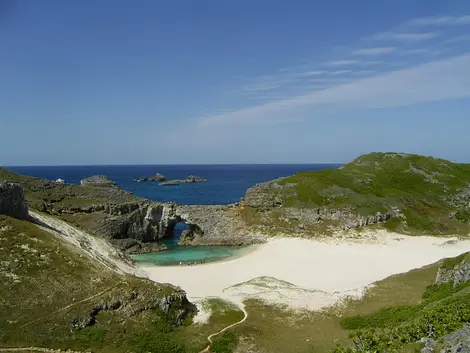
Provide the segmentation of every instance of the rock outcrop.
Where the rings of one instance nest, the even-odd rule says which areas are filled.
[[[6,182],[0,182],[0,214],[4,214],[10,216],[20,219],[28,219],[28,208],[24,196],[23,190],[20,185],[16,183]]]
[[[117,184],[112,180],[108,177],[104,175],[94,175],[81,180],[80,183],[84,186],[88,186],[107,187],[117,187]]]
[[[423,338],[420,342],[424,343],[424,347],[421,349],[421,353],[437,353],[435,352],[444,353],[470,353],[470,325],[465,325],[464,327],[456,331],[446,335],[439,339],[439,342],[431,338]],[[445,346],[437,351],[438,343],[440,347]]]
[[[265,183],[257,184],[248,190],[241,203],[247,213],[251,212],[258,214],[259,223],[263,225],[262,227],[266,232],[277,227],[281,230],[291,233],[302,233],[309,230],[313,231],[326,230],[325,228],[332,230],[347,230],[385,222],[392,218],[403,217],[398,209],[391,207],[387,212],[377,212],[374,214],[362,215],[353,208],[311,207],[305,207],[285,205],[285,200],[290,196],[295,196],[295,185],[285,184],[278,184],[279,179]],[[337,190],[335,194],[331,193],[325,193],[325,197],[341,197],[341,192]]]
[[[178,179],[166,181],[165,181],[159,184],[162,186],[166,186],[177,185],[183,183],[190,183],[205,182],[208,180],[207,179],[200,177],[191,175],[187,177],[189,178],[183,179]]]
[[[146,181],[150,182],[161,181],[165,181],[166,179],[167,178],[163,175],[159,173],[156,173],[156,175],[150,177],[146,177],[134,178],[133,181],[136,182],[146,182]]]
[[[463,258],[461,262],[453,267],[447,268],[449,267],[443,267],[439,268],[438,273],[436,279],[436,284],[452,283],[455,288],[462,283],[466,282],[470,280],[470,261],[469,263],[470,256],[468,255]]]
[[[87,327],[96,325],[98,320],[98,313],[105,311],[113,311],[118,310],[127,317],[131,317],[146,311],[157,310],[162,311],[175,327],[181,326],[184,319],[189,315],[197,311],[196,306],[187,299],[186,294],[183,290],[176,290],[171,294],[163,296],[152,296],[147,293],[140,293],[137,289],[123,296],[110,298],[107,302],[94,305],[86,316],[78,316],[72,319],[70,325],[72,330],[81,329]]]

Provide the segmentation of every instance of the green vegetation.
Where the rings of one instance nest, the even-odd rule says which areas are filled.
[[[210,351],[216,353],[232,353],[237,346],[239,338],[232,332],[228,331],[226,331],[215,339],[213,343],[210,348]]]
[[[0,347],[21,347],[38,346],[59,349],[92,350],[96,352],[148,352],[147,348],[158,339],[159,347],[165,347],[164,352],[186,352],[185,344],[176,339],[174,333],[186,327],[174,328],[173,313],[182,303],[176,302],[170,306],[169,314],[165,314],[158,309],[143,310],[160,298],[179,292],[177,288],[130,276],[118,275],[101,264],[62,242],[59,238],[31,223],[0,215],[0,317]],[[71,324],[75,319],[89,319],[91,310],[98,305],[112,303],[120,300],[121,306],[115,310],[103,310],[97,314],[95,325],[74,329]],[[135,337],[149,337],[146,348],[142,346],[141,340]]]
[[[282,179],[276,183],[267,184],[263,190],[256,190],[267,200],[276,200],[282,207],[271,207],[268,203],[266,207],[245,207],[245,218],[249,224],[289,230],[298,229],[299,221],[308,224],[308,217],[289,216],[286,208],[335,210],[358,216],[374,216],[379,212],[383,214],[388,213],[395,216],[383,225],[390,230],[406,233],[451,234],[468,234],[470,230],[470,212],[467,204],[470,197],[470,164],[458,164],[437,158],[393,153],[372,153],[360,157],[338,169],[304,172]],[[324,222],[312,222],[309,229],[315,232],[321,231],[329,225]]]
[[[424,337],[428,337],[436,339],[459,329],[464,325],[470,322],[470,282],[468,281],[454,287],[453,283],[433,284],[427,287],[422,296],[422,300],[414,305],[389,307],[372,314],[347,317],[343,318],[340,323],[342,327],[351,331],[349,335],[353,345],[347,346],[339,346],[331,352],[338,353],[344,353],[360,351],[386,352],[403,352],[414,347],[419,347],[419,340]],[[468,258],[469,252],[460,256],[442,261],[442,267],[445,268],[457,264]]]
[[[231,303],[217,298],[211,298],[204,301],[203,304],[204,310],[211,313],[210,317],[207,323],[201,324],[195,324],[188,326],[183,329],[174,330],[170,334],[174,339],[185,344],[187,348],[187,353],[197,353],[204,349],[208,344],[207,337],[211,334],[217,332],[230,325],[241,320],[244,316],[243,312],[238,307]],[[214,341],[216,341],[218,337],[214,337]]]

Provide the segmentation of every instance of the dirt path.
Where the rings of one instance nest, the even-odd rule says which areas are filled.
[[[213,343],[212,338],[242,323],[247,320],[248,315],[247,311],[246,311],[243,303],[242,302],[239,306],[239,308],[243,311],[244,315],[243,319],[226,327],[219,331],[208,336],[207,339],[209,341],[209,345],[203,350],[199,353],[204,353],[209,352],[210,347],[212,343]]]

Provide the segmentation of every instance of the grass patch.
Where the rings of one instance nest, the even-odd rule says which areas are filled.
[[[213,342],[213,343],[210,348],[210,351],[216,353],[232,353],[237,346],[239,339],[233,332],[227,331],[216,337],[218,338],[216,338]]]
[[[208,344],[207,337],[211,334],[217,332],[230,325],[243,319],[244,315],[242,311],[235,305],[231,303],[218,298],[212,298],[204,300],[203,304],[204,310],[212,312],[208,322],[201,324],[193,324],[183,328],[179,328],[171,332],[170,334],[176,341],[184,343],[186,345],[188,353],[197,353],[204,349]]]

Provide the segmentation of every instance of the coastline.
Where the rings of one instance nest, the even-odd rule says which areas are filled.
[[[381,230],[352,234],[339,234],[335,237],[318,239],[307,239],[287,237],[268,238],[266,243],[252,246],[248,253],[214,262],[189,266],[138,266],[151,280],[162,283],[168,282],[184,288],[190,300],[199,301],[205,298],[218,297],[240,305],[246,298],[257,298],[271,304],[285,305],[294,309],[320,310],[338,303],[347,298],[357,298],[362,296],[371,284],[395,274],[402,273],[436,262],[446,257],[453,257],[470,250],[470,239],[461,239],[453,237],[408,236]]]
[[[205,247],[218,246],[222,247],[239,248],[244,249],[244,251],[237,254],[217,259],[205,261],[206,262],[194,261],[197,263],[190,263],[193,261],[189,261],[189,264],[184,263],[180,264],[162,265],[157,264],[153,263],[149,263],[142,261],[137,261],[131,257],[133,262],[134,266],[142,268],[153,267],[172,268],[191,267],[208,265],[210,264],[226,262],[238,259],[247,255],[257,250],[261,246],[267,243],[257,243],[259,244],[254,244],[238,246],[216,245],[198,245],[196,246]],[[152,252],[148,253],[142,254],[130,254],[133,255],[140,255],[151,254]],[[184,246],[190,249],[195,246]],[[173,250],[165,250],[165,252],[170,252]]]

